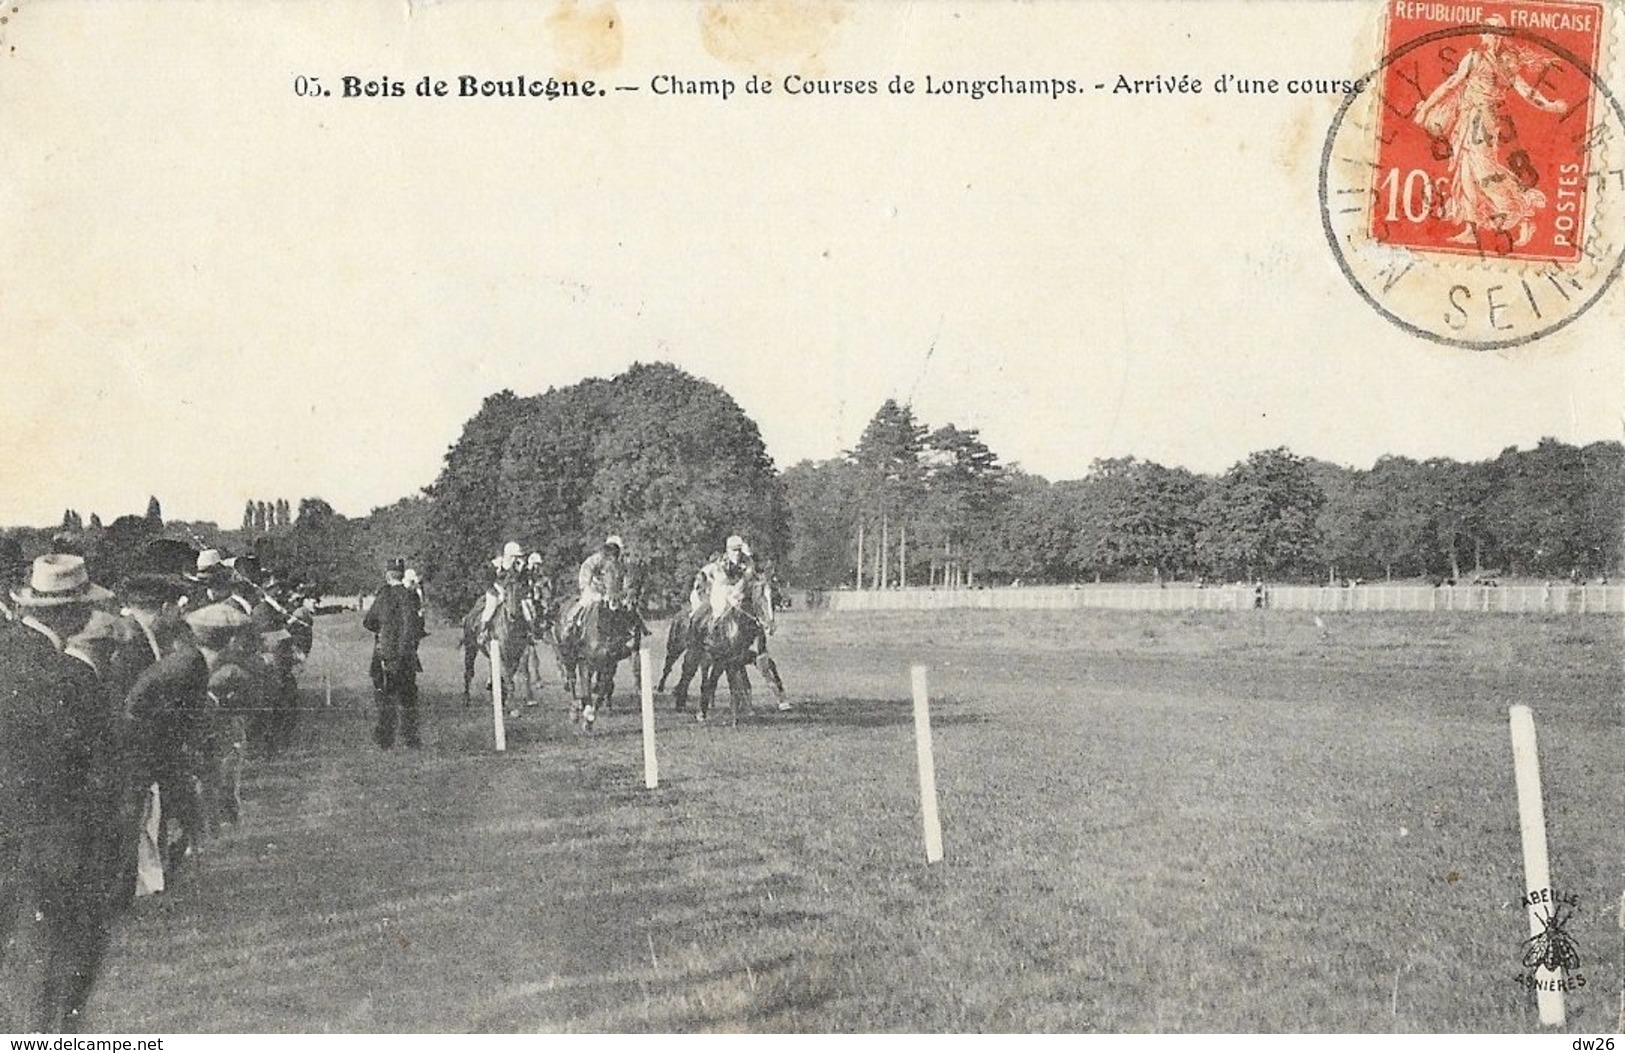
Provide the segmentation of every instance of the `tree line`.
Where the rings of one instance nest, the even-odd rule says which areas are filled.
[[[1479,462],[1387,456],[1363,470],[1300,456],[1283,447],[1255,452],[1213,476],[1133,457],[1097,459],[1080,479],[1052,482],[1001,460],[974,428],[925,425],[904,402],[886,400],[852,448],[837,457],[776,470],[755,424],[721,387],[659,362],[525,398],[505,390],[488,397],[447,451],[438,478],[421,492],[357,518],[345,517],[321,497],[249,502],[237,532],[206,522],[165,522],[156,496],[143,515],[122,516],[107,526],[70,508],[59,529],[12,529],[30,555],[46,550],[57,532],[78,537],[104,581],[113,582],[145,539],[162,534],[257,555],[265,565],[340,595],[372,590],[386,561],[399,555],[421,570],[443,612],[459,613],[484,590],[492,558],[509,539],[542,554],[548,572],[572,589],[575,567],[610,531],[623,535],[652,605],[670,607],[682,601],[694,570],[732,533],[742,533],[787,584],[813,589],[1154,580],[1460,580],[1487,574],[1560,578],[1618,573],[1625,558],[1625,446],[1616,441],[1574,446],[1550,438]]]
[[[1365,470],[1299,456],[1284,447],[1255,452],[1216,476],[1131,457],[1095,459],[1082,479],[1052,482],[1002,463],[974,429],[922,425],[908,406],[888,399],[871,419],[855,448],[834,459],[798,463],[784,472],[792,519],[790,580],[812,588],[1184,579],[1307,581],[1425,578],[1443,582],[1491,573],[1552,578],[1617,573],[1622,561],[1625,447],[1614,441],[1574,447],[1548,437],[1527,451],[1509,447],[1493,460],[1465,463],[1446,458],[1384,457]]]

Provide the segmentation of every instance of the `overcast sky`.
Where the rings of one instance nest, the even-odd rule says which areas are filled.
[[[780,467],[849,449],[884,398],[910,400],[922,422],[976,427],[1004,459],[1055,479],[1080,476],[1093,458],[1131,454],[1211,472],[1271,445],[1359,467],[1386,453],[1478,459],[1549,434],[1576,443],[1621,435],[1620,289],[1582,321],[1536,347],[1476,354],[1419,342],[1376,315],[1346,284],[1323,240],[1315,196],[1318,155],[1336,100],[1294,97],[1115,97],[1092,88],[1119,75],[1356,76],[1375,62],[1373,4],[1304,2],[1033,5],[768,5],[756,18],[689,5],[627,8],[604,33],[585,32],[595,8],[461,4],[35,4],[0,28],[0,240],[10,264],[0,286],[0,524],[53,523],[67,506],[111,520],[159,495],[169,516],[237,522],[245,498],[321,496],[354,515],[424,487],[484,395],[505,387],[525,395],[660,359],[724,386],[756,422]],[[846,78],[1073,77],[1091,90],[1075,99],[656,97],[651,77],[744,78],[753,72]],[[642,89],[576,101],[298,98],[294,76],[418,78],[573,73]]]

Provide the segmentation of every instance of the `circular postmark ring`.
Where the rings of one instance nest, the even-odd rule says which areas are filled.
[[[1492,351],[1522,346],[1551,335],[1578,320],[1606,295],[1625,267],[1625,238],[1620,238],[1596,286],[1578,303],[1569,302],[1566,313],[1528,332],[1506,337],[1478,338],[1457,336],[1431,329],[1389,307],[1374,292],[1344,248],[1332,206],[1331,173],[1341,133],[1356,102],[1374,97],[1381,103],[1381,78],[1390,66],[1419,49],[1450,38],[1492,35],[1520,39],[1548,51],[1582,74],[1604,106],[1599,122],[1611,114],[1619,132],[1625,133],[1625,109],[1592,66],[1564,46],[1526,30],[1500,25],[1452,25],[1422,34],[1389,52],[1372,72],[1354,82],[1354,90],[1346,94],[1331,123],[1324,142],[1318,176],[1318,198],[1323,232],[1340,271],[1359,296],[1378,314],[1403,331],[1438,344],[1467,350]],[[1478,262],[1499,263],[1499,258],[1479,252]],[[1360,261],[1373,270],[1377,265],[1370,261]],[[1378,168],[1373,161],[1362,162],[1371,169]],[[1593,208],[1592,216],[1600,215],[1602,210]],[[1368,202],[1375,196],[1366,188]],[[1383,245],[1384,253],[1394,252]]]

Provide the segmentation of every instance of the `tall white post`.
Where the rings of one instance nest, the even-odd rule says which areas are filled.
[[[1526,705],[1515,705],[1508,709],[1525,876],[1526,896],[1530,936],[1538,936],[1546,930],[1545,919],[1558,909],[1549,892],[1551,884],[1538,757],[1532,712]],[[1561,970],[1549,970],[1542,966],[1536,968],[1533,974],[1537,983],[1537,1002],[1541,1023],[1551,1026],[1562,1026],[1566,1020]]]
[[[644,769],[644,781],[647,789],[657,788],[659,779],[655,735],[654,686],[651,655],[647,648],[640,648],[639,653]]]
[[[490,659],[492,683],[492,700],[495,749],[499,752],[506,752],[504,705],[502,685],[502,660],[500,640],[494,637],[490,643]]]
[[[929,714],[927,671],[924,665],[916,665],[911,667],[918,770],[924,839],[928,864],[943,859],[943,847],[934,770],[934,756]]]

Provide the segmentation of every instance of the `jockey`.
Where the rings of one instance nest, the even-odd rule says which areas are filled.
[[[711,576],[713,572],[712,568],[720,566],[723,560],[723,552],[713,551],[703,565],[696,573],[691,587],[690,602],[690,616],[696,615],[704,608],[709,605]]]
[[[733,535],[727,539],[724,554],[708,563],[698,572],[691,597],[691,610],[697,611],[707,604],[718,605],[718,599],[726,596],[729,604],[736,595],[741,608],[760,628],[758,652],[766,654],[766,634],[772,630],[773,612],[759,610],[754,588],[758,575],[750,547],[740,535]]]
[[[623,543],[619,535],[610,535],[603,544],[582,563],[578,573],[578,587],[581,593],[577,608],[584,608],[593,602],[607,602],[611,607],[619,605],[622,597],[624,576]]]
[[[585,559],[578,570],[579,597],[570,613],[569,624],[572,632],[579,630],[586,610],[595,602],[601,602],[612,608],[618,606],[622,599],[624,578],[623,545],[621,537],[611,534],[602,545]]]
[[[527,618],[534,627],[550,621],[556,612],[554,582],[546,571],[544,558],[539,551],[532,551],[527,558],[525,570],[525,598],[523,602]]]
[[[523,550],[517,542],[510,541],[505,544],[501,555],[491,561],[496,577],[486,591],[480,621],[482,630],[490,623],[503,599],[512,591],[519,587],[525,559]]]
[[[506,574],[520,571],[524,567],[525,556],[522,547],[515,541],[508,541],[504,546],[501,555],[490,562],[499,578]]]

